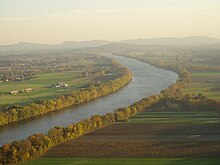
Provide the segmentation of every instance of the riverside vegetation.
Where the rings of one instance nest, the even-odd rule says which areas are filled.
[[[122,76],[112,80],[89,87],[85,89],[74,91],[66,95],[61,96],[57,99],[53,99],[42,101],[38,103],[34,103],[27,105],[21,106],[23,105],[18,105],[14,107],[8,109],[3,112],[0,112],[0,125],[5,125],[14,122],[27,119],[33,117],[37,116],[53,111],[62,109],[69,106],[78,105],[94,99],[108,94],[114,92],[118,90],[124,86],[132,79],[132,75],[127,68],[123,68],[119,63],[114,62],[114,66],[122,72]]]

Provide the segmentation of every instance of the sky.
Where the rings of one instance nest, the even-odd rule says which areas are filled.
[[[220,38],[220,0],[0,0],[0,44],[11,44],[19,42],[27,42],[40,43],[57,44],[66,41],[77,41],[98,39],[115,41],[117,40],[143,38],[172,37],[199,36],[207,36]]]

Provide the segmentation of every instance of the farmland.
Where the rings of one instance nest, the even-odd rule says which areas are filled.
[[[46,165],[50,164],[55,165],[61,165],[59,164],[66,165],[104,165],[102,164],[109,165],[131,165],[135,164],[142,165],[168,165],[166,164],[174,165],[178,164],[179,165],[188,165],[186,164],[195,165],[205,165],[209,164],[210,165],[214,165],[219,164],[220,160],[219,158],[213,158],[215,159],[207,158],[42,158],[40,159],[23,163],[18,164],[21,165],[29,165],[27,164],[36,165]]]
[[[209,157],[218,157],[220,154],[220,132],[219,115],[214,112],[202,112],[197,111],[193,112],[143,112],[131,118],[126,122],[120,122],[95,131],[77,139],[66,142],[56,146],[47,152],[40,161],[46,160],[49,158],[82,158],[126,158],[130,157],[135,158],[169,158],[202,157],[204,156]],[[188,119],[198,118],[195,123]],[[153,118],[157,119],[157,122],[150,120]],[[163,118],[167,119],[165,125]],[[218,120],[217,122],[213,122],[213,119]],[[181,118],[181,122],[177,121]],[[161,161],[164,163],[167,161]]]
[[[59,96],[67,94],[71,91],[76,90],[90,86],[102,82],[115,79],[121,75],[120,69],[115,68],[114,62],[104,57],[90,55],[82,56],[77,55],[68,56],[58,57],[57,56],[47,57],[40,56],[36,58],[31,56],[26,59],[26,60],[19,56],[20,60],[16,60],[4,59],[2,56],[0,59],[0,70],[1,68],[0,77],[0,106],[16,104],[25,104],[39,101],[40,100],[44,100],[57,98]],[[61,82],[68,85],[68,87],[60,88],[55,87],[56,84]],[[25,92],[25,89],[31,89],[31,92]],[[10,94],[11,92],[15,92],[15,94]]]
[[[14,96],[14,95],[5,94],[2,96],[0,96],[0,104],[2,105],[6,104],[19,103],[26,103],[35,101],[37,99],[46,99],[53,98],[57,96],[65,94],[72,90],[87,86],[90,82],[89,80],[85,79],[81,79],[77,78],[78,74],[77,72],[71,71],[67,71],[65,72],[49,73],[39,74],[35,76],[37,77],[30,80],[29,80],[18,82],[5,82],[0,84],[1,91],[2,95],[4,93],[9,93],[10,91],[17,90],[21,90],[27,88],[33,88],[33,91],[28,93],[22,93]],[[58,82],[62,82],[62,81],[69,84],[71,86],[68,88],[50,88],[51,84],[55,84]]]
[[[160,124],[186,124],[184,123],[191,124],[196,124],[215,123],[220,123],[220,117],[218,113],[214,112],[143,112],[129,119],[130,120],[126,123],[146,123],[153,124],[151,123]]]
[[[206,96],[213,99],[220,100],[220,72],[218,71],[194,71],[190,73],[191,79],[190,83],[186,85],[186,87],[184,90],[185,93],[202,93]]]

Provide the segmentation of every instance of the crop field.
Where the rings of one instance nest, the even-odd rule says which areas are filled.
[[[202,71],[196,71],[198,72],[193,72],[189,75],[191,75],[191,81],[186,87],[184,90],[185,93],[195,93],[193,94],[201,93],[206,96],[213,99],[220,100],[220,72],[214,71],[206,71],[208,72]]]
[[[118,158],[175,158],[198,157],[216,157],[220,156],[220,126],[219,122],[212,123],[208,123],[206,118],[219,120],[219,115],[214,112],[201,112],[144,112],[133,117],[126,122],[118,123],[97,130],[79,138],[61,144],[54,147],[44,154],[43,158]],[[197,123],[192,123],[190,119],[200,119],[201,121]],[[164,124],[163,118],[172,121]],[[153,118],[157,118],[157,122],[150,120]],[[204,117],[207,113],[208,117]],[[181,118],[181,122],[177,121]],[[173,119],[177,122],[172,122]]]
[[[21,165],[69,165],[104,165],[102,164],[109,165],[131,165],[135,164],[142,165],[168,165],[205,165],[209,164],[210,165],[218,165],[220,162],[220,158],[171,158],[41,158],[41,159],[30,161],[23,163],[18,164]]]
[[[207,111],[203,112],[143,112],[135,116],[130,118],[127,122],[128,123],[144,123],[167,124],[186,124],[184,123],[191,124],[196,124],[215,123],[220,123],[220,116],[219,114],[215,112],[210,112]]]
[[[62,72],[50,73],[39,74],[35,76],[37,77],[29,80],[17,82],[8,82],[0,83],[0,105],[10,104],[21,103],[27,103],[42,99],[47,99],[56,97],[67,93],[71,90],[86,86],[90,83],[90,80],[86,79],[81,79],[77,78],[78,74],[77,72],[71,71],[66,71]],[[16,95],[13,95],[7,94],[11,91],[17,90],[18,91],[26,88],[30,88],[34,89],[31,92],[27,93],[20,93]],[[63,82],[66,83],[71,86],[67,88],[53,88],[50,86],[59,82]]]

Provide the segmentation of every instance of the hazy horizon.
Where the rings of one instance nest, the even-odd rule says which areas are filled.
[[[81,40],[66,40],[56,43],[51,43],[37,42],[21,41],[19,41],[15,43],[4,44],[0,44],[2,46],[12,45],[17,44],[25,43],[36,44],[41,44],[54,45],[58,45],[62,44],[66,42],[84,42],[101,41],[105,41],[115,43],[125,41],[142,40],[142,39],[144,40],[148,40],[149,38],[149,40],[153,39],[151,40],[158,39],[181,39],[195,37],[201,37],[213,39],[217,39],[220,40],[220,38],[213,37],[207,36],[188,36],[178,37],[166,36],[168,37],[163,37],[141,38],[129,38],[118,40],[113,40],[101,39],[97,39]]]
[[[45,1],[39,0],[24,0],[20,1],[4,0],[0,2],[0,45],[12,44],[20,42],[42,43],[51,44],[58,44],[64,41],[76,41],[101,40],[116,41],[128,39],[149,38],[174,37],[203,36],[213,37],[220,39],[220,1],[216,0],[143,0],[131,1],[133,0],[105,0],[101,1],[95,0],[84,0],[80,1],[62,0],[49,0]]]

